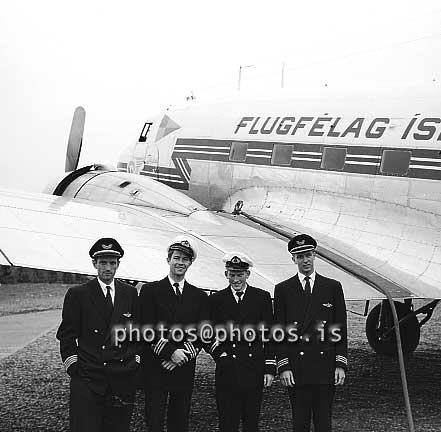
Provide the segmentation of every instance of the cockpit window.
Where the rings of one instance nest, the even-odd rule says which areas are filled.
[[[380,173],[384,174],[395,175],[406,175],[409,168],[411,155],[411,151],[403,150],[383,150],[382,158],[380,168]]]
[[[232,142],[231,147],[229,158],[230,161],[239,162],[245,162],[246,160],[247,151],[248,147],[248,143],[242,142]]]
[[[142,130],[138,141],[141,142],[146,142],[149,131],[152,125],[152,123],[145,123]]]

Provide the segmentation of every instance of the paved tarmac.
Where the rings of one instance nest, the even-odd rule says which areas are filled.
[[[61,309],[10,315],[0,317],[0,360],[10,355],[29,344],[50,330],[59,325],[61,318]]]

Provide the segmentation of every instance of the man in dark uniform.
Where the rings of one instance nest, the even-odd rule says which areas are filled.
[[[316,242],[310,235],[300,234],[291,239],[287,246],[293,261],[298,266],[298,274],[276,285],[274,302],[276,323],[284,327],[291,326],[293,337],[287,336],[277,349],[278,371],[282,384],[287,386],[292,409],[294,432],[305,432],[310,430],[311,413],[315,432],[326,432],[331,430],[332,404],[336,385],[343,385],[347,366],[347,322],[345,302],[342,288],[340,282],[323,276],[315,272],[314,265]]]
[[[150,343],[144,343],[141,362],[145,389],[145,414],[149,432],[162,432],[168,400],[167,421],[167,432],[186,432],[188,428],[191,401],[195,372],[196,358],[203,345],[196,331],[188,332],[190,327],[195,329],[200,322],[208,319],[208,295],[188,282],[184,279],[187,271],[197,257],[196,243],[190,236],[177,236],[167,248],[167,262],[170,268],[168,276],[161,280],[143,285],[140,293],[141,325],[155,329],[162,323],[162,330],[158,329],[155,339]]]
[[[269,332],[261,332],[262,328],[271,326],[273,322],[273,314],[271,298],[269,293],[261,289],[248,285],[247,280],[250,275],[249,268],[253,265],[249,257],[239,252],[232,252],[225,255],[223,259],[225,263],[225,275],[229,282],[228,287],[210,296],[210,318],[213,326],[224,326],[231,335],[224,340],[214,338],[210,348],[211,353],[216,363],[215,383],[216,387],[216,397],[219,419],[219,428],[221,432],[237,432],[241,419],[244,432],[258,432],[258,424],[262,398],[263,387],[271,386],[276,370],[276,362],[272,344],[269,343]],[[246,332],[249,328],[254,328],[254,333]],[[262,343],[267,339],[268,343]]]
[[[111,238],[101,238],[91,248],[89,253],[98,276],[87,283],[70,288],[65,296],[61,323],[57,333],[60,344],[60,352],[66,370],[70,377],[70,430],[74,432],[106,432],[110,431],[121,432],[128,431],[133,408],[135,389],[135,375],[139,362],[138,343],[126,340],[116,344],[112,329],[116,326],[127,329],[128,322],[137,323],[139,316],[138,296],[135,288],[113,279],[124,252],[118,241]]]

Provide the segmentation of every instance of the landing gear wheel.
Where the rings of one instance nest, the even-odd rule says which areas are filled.
[[[397,356],[397,344],[394,330],[387,335],[384,334],[393,326],[393,318],[389,303],[384,301],[372,309],[367,318],[366,323],[366,333],[369,344],[376,353],[392,356]],[[417,348],[420,338],[420,326],[417,318],[413,316],[400,325],[400,331],[403,354],[410,354]],[[399,320],[411,312],[409,305],[399,302],[394,302]]]

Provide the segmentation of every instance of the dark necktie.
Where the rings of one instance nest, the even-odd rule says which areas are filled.
[[[106,286],[107,293],[106,294],[105,301],[106,299],[106,306],[108,313],[109,319],[113,311],[113,304],[111,294],[111,288],[110,286]]]
[[[239,305],[242,301],[243,297],[242,297],[244,293],[243,291],[240,291],[235,293],[238,298],[238,303]]]
[[[179,300],[181,299],[182,295],[182,294],[179,287],[179,283],[175,282],[173,285],[175,288],[175,292],[178,299]]]
[[[312,291],[311,292],[310,278],[311,277],[307,276],[305,278],[305,292],[308,299],[311,297]]]

